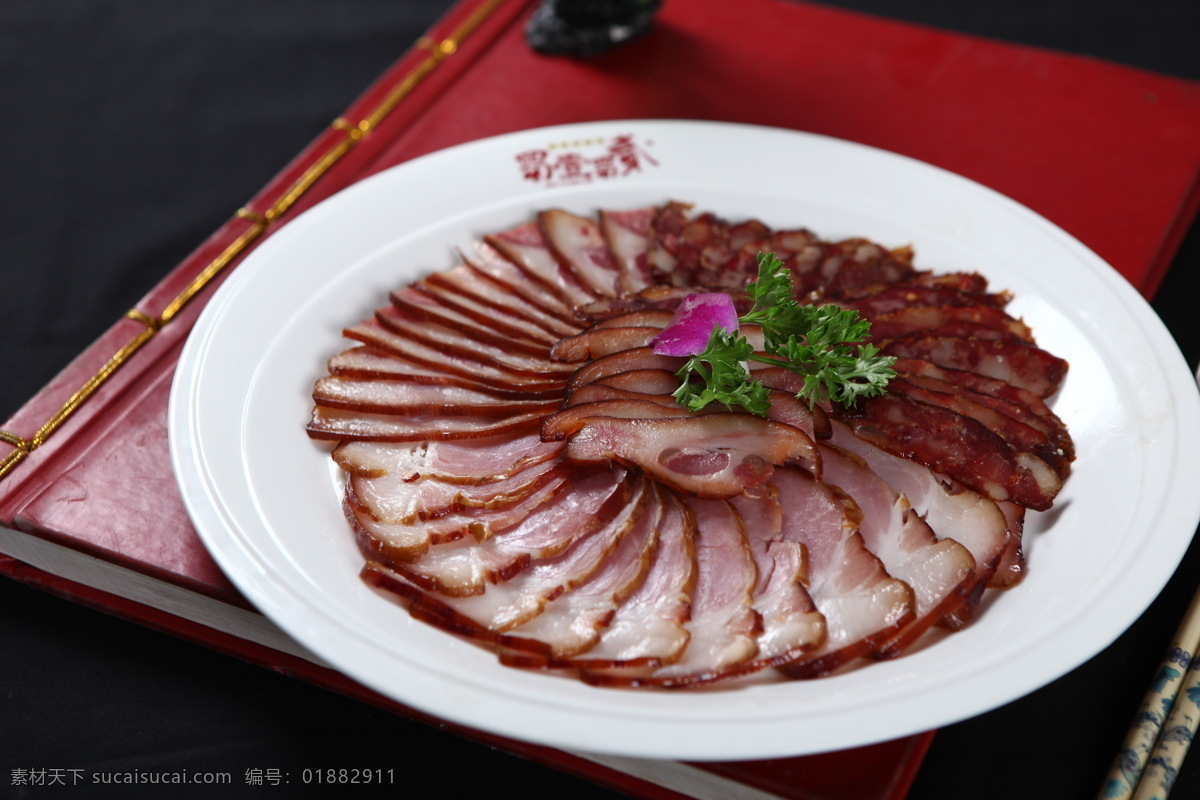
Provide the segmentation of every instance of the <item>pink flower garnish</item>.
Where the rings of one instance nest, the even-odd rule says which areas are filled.
[[[690,294],[682,301],[675,312],[672,320],[652,342],[652,349],[655,354],[673,356],[691,356],[699,354],[706,348],[714,328],[718,327],[727,332],[736,332],[739,326],[737,313],[731,295],[722,292]]]

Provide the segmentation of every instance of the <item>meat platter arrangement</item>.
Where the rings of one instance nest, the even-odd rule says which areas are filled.
[[[1067,362],[1038,347],[1028,326],[1004,310],[1011,298],[977,273],[920,271],[908,246],[890,249],[865,239],[826,241],[807,229],[772,229],[757,220],[730,222],[676,201],[658,206],[581,215],[555,208],[479,242],[452,268],[399,287],[373,315],[344,331],[354,345],[334,356],[314,388],[309,436],[334,443],[333,459],[346,475],[343,508],[366,562],[361,577],[425,622],[492,650],[504,665],[575,677],[596,686],[687,688],[758,675],[811,679],[900,655],[935,630],[954,631],[972,622],[986,590],[1012,586],[1024,576],[1022,533],[1026,510],[1049,510],[1075,459],[1071,436],[1047,404],[1066,378]],[[857,352],[835,344],[847,367],[832,383],[805,369],[826,353],[815,328],[789,334],[779,320],[819,319],[853,327]]]

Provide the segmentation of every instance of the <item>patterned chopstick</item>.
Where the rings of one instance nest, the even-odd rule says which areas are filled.
[[[1133,800],[1166,800],[1196,732],[1200,717],[1200,657],[1194,657],[1186,681],[1177,696],[1139,783]]]
[[[1165,799],[1190,744],[1200,718],[1197,702],[1200,698],[1200,658],[1195,657],[1200,644],[1200,591],[1196,592],[1172,640],[1171,644],[1136,715],[1132,726],[1115,758],[1099,795],[1104,800],[1127,800],[1136,795],[1136,800]]]

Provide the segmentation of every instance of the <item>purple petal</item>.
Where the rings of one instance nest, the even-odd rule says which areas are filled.
[[[722,292],[689,294],[679,305],[672,320],[651,343],[654,354],[673,356],[690,356],[698,354],[704,350],[715,327],[719,327],[728,332],[738,331],[738,319],[732,296]]]

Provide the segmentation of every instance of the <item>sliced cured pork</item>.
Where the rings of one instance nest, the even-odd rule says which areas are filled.
[[[364,560],[362,579],[408,608],[414,617],[494,652],[501,663],[609,687],[683,689],[762,676],[809,680],[903,654],[935,627],[954,631],[975,619],[985,590],[1018,584],[1027,569],[1022,539],[1026,513],[1051,507],[1076,455],[1067,427],[1047,403],[1067,377],[1066,361],[1038,347],[1032,326],[1005,311],[1011,297],[973,271],[920,271],[910,247],[890,248],[858,237],[828,242],[804,227],[775,229],[756,219],[731,221],[676,201],[630,209],[548,209],[461,250],[458,264],[393,289],[374,313],[344,330],[350,343],[315,381],[308,435],[326,443],[346,478],[342,506]],[[798,399],[806,379],[778,362],[747,364],[771,405],[762,415],[714,403],[696,412],[675,401],[686,357],[657,354],[653,348],[681,302],[694,293],[726,292],[740,315],[751,309],[759,253],[772,253],[786,265],[797,301],[853,308],[871,322],[870,339],[896,359],[889,391],[848,408]],[[760,353],[766,344],[758,325],[739,330]]]

